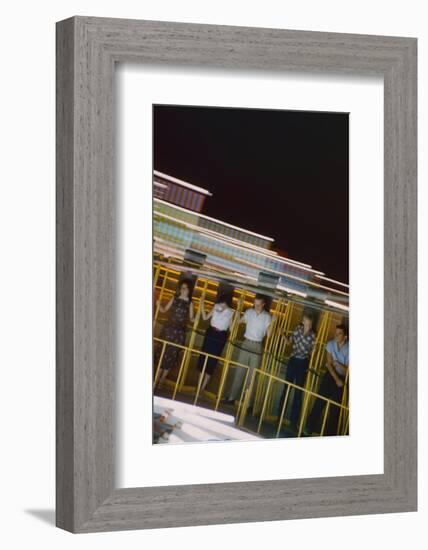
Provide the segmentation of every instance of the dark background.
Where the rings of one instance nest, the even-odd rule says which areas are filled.
[[[347,283],[349,278],[348,265],[348,215],[348,160],[348,114],[249,109],[167,106],[156,105],[154,109],[154,169],[209,190],[214,195],[206,199],[203,212],[207,215],[276,239],[272,247],[293,259],[311,264],[314,269],[324,271],[327,276]]]

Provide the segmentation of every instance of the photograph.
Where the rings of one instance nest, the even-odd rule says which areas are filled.
[[[153,443],[165,444],[349,435],[350,395],[349,350],[349,113],[172,105],[153,105]]]
[[[427,229],[428,185],[417,184],[428,180],[428,110],[423,104],[428,94],[428,25],[423,2],[276,2],[114,1],[22,2],[3,4],[2,122],[3,148],[0,210],[1,269],[2,483],[0,547],[6,550],[177,550],[262,549],[279,544],[301,550],[424,549],[428,525],[427,422],[428,353],[423,343],[428,265]]]

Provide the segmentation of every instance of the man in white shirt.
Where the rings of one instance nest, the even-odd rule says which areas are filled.
[[[261,295],[256,295],[253,308],[247,309],[240,319],[240,323],[246,323],[246,328],[244,336],[244,340],[241,344],[237,362],[249,366],[249,373],[247,379],[247,388],[251,380],[253,370],[260,367],[263,350],[262,342],[267,334],[272,321],[272,317],[266,310],[266,298]],[[227,404],[233,404],[241,395],[246,374],[246,368],[242,368],[236,367],[233,382],[231,386],[228,398],[222,401]]]

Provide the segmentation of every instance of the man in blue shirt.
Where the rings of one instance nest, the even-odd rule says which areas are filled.
[[[323,396],[341,404],[345,382],[349,364],[349,343],[348,330],[347,326],[339,323],[336,327],[335,339],[329,341],[326,346],[327,358],[327,371],[322,379],[318,393]],[[315,429],[319,427],[321,423],[323,411],[326,405],[325,401],[317,398],[308,419],[305,431],[310,433]],[[340,408],[331,404],[330,403],[325,433],[327,435],[336,435]]]

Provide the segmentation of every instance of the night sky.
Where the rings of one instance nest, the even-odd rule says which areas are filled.
[[[208,215],[275,239],[274,248],[286,256],[312,265],[314,269],[324,271],[328,277],[348,283],[348,177],[348,114],[270,110],[164,106],[154,106],[154,169],[212,191],[213,196],[206,199],[203,212]]]

